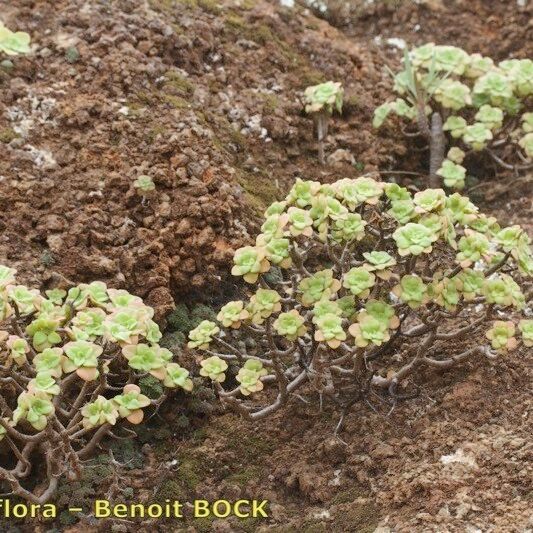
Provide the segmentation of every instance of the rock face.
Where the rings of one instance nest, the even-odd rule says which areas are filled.
[[[285,8],[277,1],[124,0],[104,3],[94,0],[57,0],[52,11],[46,2],[15,1],[2,3],[2,21],[9,26],[31,33],[34,52],[27,57],[15,57],[9,69],[0,69],[0,261],[17,268],[21,280],[44,288],[97,279],[128,289],[149,300],[162,318],[174,300],[209,287],[209,296],[227,279],[233,249],[249,242],[259,214],[298,177],[328,181],[381,169],[417,170],[423,152],[411,152],[393,124],[378,133],[371,126],[372,110],[390,96],[391,81],[383,65],[399,63],[403,53],[385,40],[367,36],[383,23],[395,38],[410,20],[424,32],[433,25],[424,22],[434,11],[408,3],[401,10],[372,2],[356,16],[350,38],[301,7]],[[301,96],[305,87],[328,80],[342,81],[346,93],[343,114],[332,117],[326,146],[327,166],[318,166],[312,121],[302,113]],[[157,188],[143,200],[132,184],[142,173],[151,176]],[[499,42],[476,25],[474,43]],[[514,30],[523,26],[524,12],[510,13]],[[514,50],[523,40],[517,39],[515,48],[505,46],[519,57],[529,52]]]
[[[155,307],[159,318],[171,308],[173,299],[210,286],[210,295],[229,272],[229,262],[235,248],[250,241],[248,230],[255,225],[255,216],[299,175],[316,179],[354,175],[354,157],[373,166],[391,157],[385,146],[379,154],[369,132],[348,136],[349,120],[332,125],[329,150],[336,165],[325,172],[317,168],[311,121],[302,114],[297,94],[308,85],[330,78],[353,80],[347,90],[359,96],[351,118],[369,114],[373,104],[371,93],[382,75],[372,62],[379,53],[351,43],[323,21],[302,10],[287,11],[266,1],[247,3],[239,8],[208,2],[123,1],[103,4],[97,1],[59,0],[53,14],[47,5],[13,1],[3,14],[4,23],[31,33],[34,52],[27,57],[16,57],[12,69],[0,72],[0,261],[18,269],[20,280],[44,288],[97,279],[135,292]],[[143,199],[132,184],[142,174],[151,176],[157,188]]]

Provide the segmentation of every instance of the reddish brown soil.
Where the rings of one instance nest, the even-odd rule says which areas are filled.
[[[342,175],[359,172],[349,163],[371,166],[387,162],[394,154],[391,141],[378,145],[368,123],[380,92],[374,85],[382,78],[380,54],[340,37],[326,22],[282,11],[262,1],[252,8],[225,7],[219,11],[205,1],[203,9],[186,7],[191,3],[154,0],[143,2],[123,0],[109,4],[66,0],[0,2],[5,23],[28,31],[37,45],[36,55],[16,61],[15,70],[2,76],[0,88],[0,190],[0,226],[2,230],[0,260],[18,268],[23,280],[48,286],[97,279],[128,288],[146,298],[161,318],[172,306],[172,297],[219,284],[219,276],[226,276],[228,260],[234,248],[243,243],[256,215],[299,174],[311,178],[338,173],[333,166],[318,170],[315,164],[310,121],[302,116],[296,92],[326,77],[345,80],[349,95],[348,118],[333,129],[331,149],[348,149],[354,154],[343,163],[344,152],[337,152]],[[156,193],[144,203],[131,184],[139,174],[151,174],[157,186]],[[73,46],[80,58],[68,61]]]
[[[393,128],[377,134],[370,125],[373,108],[389,95],[390,83],[382,65],[398,63],[401,51],[385,43],[390,36],[418,44],[427,40],[458,45],[496,57],[532,57],[532,8],[516,8],[514,2],[465,1],[377,2],[342,19],[339,30],[303,10],[281,9],[277,1],[123,0],[108,2],[77,0],[0,0],[0,12],[6,25],[30,32],[38,50],[30,58],[16,59],[14,71],[0,75],[0,262],[18,268],[24,281],[49,286],[98,278],[133,290],[157,308],[159,318],[172,307],[173,300],[214,294],[227,274],[232,249],[251,238],[258,213],[297,177],[329,180],[379,168],[414,169],[419,163]],[[262,424],[250,425],[229,414],[195,419],[188,430],[182,430],[173,407],[168,405],[143,446],[142,464],[121,474],[120,488],[132,488],[129,500],[257,497],[271,500],[270,520],[187,520],[183,523],[152,522],[139,527],[120,521],[95,523],[88,518],[69,528],[58,520],[59,531],[130,531],[427,532],[522,532],[531,529],[531,393],[531,352],[521,351],[494,363],[474,361],[446,374],[425,376],[420,397],[397,406],[390,416],[382,404],[355,406],[347,416],[339,440],[332,437],[340,414],[329,407],[317,414],[315,397],[308,393],[309,406],[295,399],[289,410]],[[302,113],[297,94],[308,85],[328,78],[344,82],[348,104],[342,117],[334,117],[327,149],[329,165],[318,167],[310,122]],[[525,224],[533,236],[531,191],[502,177],[477,190],[477,199],[504,222]],[[158,188],[144,203],[131,186],[139,174],[151,174]],[[112,489],[112,478],[102,477],[100,491],[84,494],[88,500]],[[66,60],[72,46],[81,54],[76,62]],[[28,524],[24,531],[46,531],[48,526]]]

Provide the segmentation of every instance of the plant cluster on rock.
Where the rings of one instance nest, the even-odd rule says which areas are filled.
[[[327,82],[312,86],[306,88],[304,94],[305,112],[310,115],[313,119],[317,137],[318,143],[319,160],[322,165],[325,162],[324,149],[324,142],[328,133],[329,120],[334,110],[341,114],[342,110],[344,91],[340,82],[327,81]]]
[[[37,290],[16,283],[14,269],[0,265],[0,383],[3,391],[0,397],[0,440],[4,440],[10,452],[10,465],[0,466],[0,479],[11,486],[13,494],[37,503],[45,502],[55,493],[60,479],[66,475],[73,478],[81,476],[82,461],[90,456],[103,438],[128,422],[132,424],[141,424],[146,409],[160,406],[170,390],[180,388],[190,392],[193,384],[188,371],[173,360],[172,352],[158,345],[162,334],[153,319],[154,310],[145,305],[141,299],[124,290],[111,289],[99,281],[76,286],[67,291],[60,289],[47,290],[44,295]],[[138,384],[147,376],[152,376],[162,384],[164,391],[158,398],[151,399],[144,395]],[[40,473],[39,464],[45,464],[45,480],[38,493],[24,486],[31,476]],[[122,426],[122,431],[131,432]]]
[[[22,54],[26,54],[30,52],[30,35],[24,32],[14,32],[5,27],[0,20],[0,52],[10,56]]]
[[[533,256],[528,235],[518,226],[500,227],[496,220],[479,212],[469,199],[456,193],[448,196],[442,189],[428,189],[414,194],[394,183],[382,183],[365,176],[355,179],[343,179],[331,184],[298,180],[286,198],[269,206],[255,245],[241,248],[235,252],[232,273],[254,287],[246,300],[231,301],[221,308],[216,321],[205,320],[189,333],[189,347],[204,352],[201,374],[212,381],[222,401],[251,419],[260,419],[279,409],[307,382],[322,396],[343,404],[366,399],[377,390],[386,388],[397,399],[409,378],[424,367],[447,368],[476,354],[492,358],[523,345],[531,346],[533,320],[518,316],[527,303],[524,291],[533,278]],[[278,395],[271,401],[261,393],[265,384],[274,384]]]
[[[395,100],[384,103],[375,110],[373,125],[379,128],[390,114],[395,114],[414,126],[417,131],[407,133],[415,136],[420,135],[428,140],[430,149],[430,178],[432,186],[438,186],[441,179],[448,188],[464,189],[467,169],[463,164],[466,159],[481,153],[486,154],[497,164],[506,169],[517,171],[533,168],[533,109],[531,105],[533,92],[533,59],[507,59],[496,64],[491,58],[477,54],[469,54],[458,47],[428,43],[405,54],[402,71],[394,75],[394,90],[398,96]]]

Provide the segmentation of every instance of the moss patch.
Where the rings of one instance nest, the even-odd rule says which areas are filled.
[[[221,11],[221,7],[219,6],[219,2],[218,2],[214,0],[197,0],[199,8],[200,7],[201,8],[205,11],[212,14],[219,14]]]
[[[194,85],[189,79],[178,72],[178,71],[171,69],[165,73],[165,77],[167,81],[163,84],[163,90],[165,93],[177,95],[183,97],[187,96],[191,96],[194,92]]]
[[[179,500],[183,501],[188,499],[188,495],[181,483],[175,479],[168,479],[161,484],[157,491],[155,495],[155,501],[164,501],[165,499],[174,500]]]
[[[246,24],[244,18],[238,15],[234,14],[230,14],[225,17],[225,24],[228,29],[232,32],[236,30],[243,30],[246,28]]]
[[[202,480],[205,475],[206,465],[196,458],[187,454],[187,457],[181,456],[177,470],[179,478],[185,487],[192,491],[193,491]]]
[[[274,181],[264,172],[252,173],[244,172],[236,178],[238,182],[242,187],[246,193],[247,199],[249,203],[257,214],[262,214],[269,205],[278,198],[280,192]]]
[[[262,94],[261,97],[263,100],[263,113],[266,115],[270,115],[274,114],[276,110],[280,107],[280,100],[278,96],[274,94]]]
[[[213,421],[207,428],[207,433],[209,437],[216,439],[221,435],[225,437],[227,450],[235,451],[236,455],[244,462],[249,462],[256,465],[262,456],[272,453],[275,448],[275,441],[264,433],[258,435],[249,433],[246,427],[243,427],[244,421],[235,415],[227,415]]]
[[[327,81],[325,75],[321,72],[315,69],[308,66],[305,66],[300,69],[300,73],[299,77],[302,82],[302,87],[304,88],[310,86],[319,84]]]
[[[0,132],[0,142],[7,144],[11,142],[14,139],[19,137],[19,136],[12,128],[6,127],[8,128],[1,129]]]
[[[241,487],[245,487],[249,482],[260,478],[262,474],[261,473],[261,469],[255,466],[251,466],[243,469],[233,473],[224,479],[228,482],[236,484]]]
[[[378,508],[372,503],[358,504],[354,503],[348,506],[343,507],[342,511],[337,512],[334,517],[336,526],[338,527],[340,531],[356,531],[359,533],[372,533],[376,528],[380,519],[380,513]]]
[[[161,100],[176,109],[182,109],[189,108],[190,106],[189,102],[183,98],[178,96],[166,94],[161,95]]]

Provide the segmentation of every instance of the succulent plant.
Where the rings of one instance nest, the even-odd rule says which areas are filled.
[[[145,195],[155,190],[155,184],[150,176],[146,175],[141,175],[132,183],[140,195]]]
[[[442,164],[441,168],[436,172],[439,176],[443,177],[445,186],[451,188],[462,190],[465,186],[466,169],[459,164],[455,163],[448,159],[445,159]]]
[[[385,302],[378,300],[369,300],[365,305],[365,311],[359,314],[358,320],[368,315],[383,323],[387,328],[396,329],[400,324],[399,318],[397,317],[393,306]]]
[[[479,151],[483,149],[487,146],[487,142],[493,139],[493,135],[490,129],[483,123],[476,123],[466,127],[462,138],[464,142],[468,145],[475,151]]]
[[[412,193],[397,184],[381,184],[366,176],[322,185],[318,182],[297,180],[287,197],[266,211],[267,225],[263,225],[249,264],[255,266],[255,291],[243,290],[243,300],[224,305],[217,318],[221,326],[209,321],[191,331],[189,347],[204,351],[200,374],[213,380],[213,387],[223,404],[249,419],[259,420],[283,408],[306,382],[324,398],[334,397],[337,402],[351,402],[356,397],[369,401],[377,388],[397,395],[396,387],[409,387],[409,377],[421,367],[449,368],[474,355],[493,357],[492,349],[509,349],[510,334],[502,344],[500,332],[489,333],[492,348],[484,335],[501,312],[516,318],[527,309],[523,288],[533,273],[533,257],[528,236],[518,227],[501,228],[494,218],[485,216],[467,197],[438,188]],[[277,261],[272,255],[256,255],[274,241],[284,239],[283,249],[292,262],[279,262],[272,274],[259,268],[260,260]],[[531,342],[531,325],[524,323],[521,343]],[[472,339],[465,351],[456,353],[466,335]],[[278,394],[254,394],[273,384]],[[451,152],[450,156],[459,161],[461,154]],[[459,62],[453,69],[468,67]],[[209,346],[216,341],[216,352]],[[237,322],[242,328],[235,332]]]
[[[393,288],[392,291],[400,300],[408,305],[412,308],[415,309],[426,303],[429,299],[427,292],[427,287],[424,283],[421,278],[416,275],[406,275],[401,278],[400,283]]]
[[[301,292],[302,305],[308,307],[321,300],[330,298],[332,295],[337,293],[341,285],[339,281],[333,277],[333,270],[329,269],[325,269],[315,273],[314,275],[308,278],[304,278],[299,284],[298,288]]]
[[[217,320],[219,320],[224,327],[240,328],[241,322],[249,317],[249,313],[244,307],[244,301],[232,301],[223,306],[217,316]]]
[[[305,112],[313,117],[317,136],[319,151],[319,159],[321,164],[325,164],[324,147],[323,143],[327,135],[329,120],[334,110],[341,114],[343,102],[343,89],[341,83],[329,81],[313,86],[307,87],[304,92]]]
[[[12,56],[23,54],[28,54],[30,51],[30,35],[24,32],[12,32],[0,22],[0,52]]]
[[[357,347],[363,348],[371,344],[379,346],[390,339],[390,336],[387,325],[381,320],[369,314],[363,314],[358,320],[358,322],[352,324],[349,328],[349,332],[355,339],[355,343]]]
[[[148,397],[142,394],[140,387],[134,384],[129,384],[124,387],[123,393],[112,398],[112,400],[117,406],[119,416],[126,419],[133,424],[137,424],[141,423],[144,417],[144,413],[142,409],[150,405],[151,401]]]
[[[338,301],[324,300],[319,300],[313,307],[313,323],[317,324],[316,323],[317,319],[327,314],[332,314],[338,316],[343,316],[343,311],[341,307],[338,303]]]
[[[404,226],[400,227],[393,233],[393,237],[397,244],[399,256],[403,256],[411,254],[416,256],[425,253],[431,253],[433,242],[438,239],[438,236],[428,228],[422,224],[409,222]]]
[[[518,327],[521,333],[524,346],[529,347],[533,346],[533,319],[523,319],[519,321]]]
[[[320,316],[316,317],[315,323],[317,328],[314,337],[317,342],[325,342],[330,348],[336,348],[340,346],[341,342],[346,339],[346,334],[342,326],[342,318],[335,314],[331,313],[327,313]]]
[[[86,404],[80,411],[83,418],[83,424],[85,428],[89,429],[106,424],[115,425],[119,415],[117,405],[111,400],[99,395],[94,401]]]
[[[307,330],[305,323],[305,319],[299,314],[297,310],[294,309],[288,312],[281,313],[273,323],[274,328],[278,334],[285,337],[289,340],[293,340],[305,334]]]
[[[306,113],[314,113],[323,111],[329,114],[331,114],[335,108],[339,113],[342,111],[343,95],[342,83],[329,81],[327,82],[305,88],[304,99],[306,104],[305,109]]]
[[[484,234],[470,230],[466,230],[464,236],[459,240],[458,245],[459,252],[456,259],[459,264],[464,268],[467,268],[476,262],[487,256],[490,244],[488,239]]]
[[[217,334],[221,329],[213,322],[206,320],[204,320],[193,330],[189,334],[189,339],[188,348],[198,348],[203,349],[207,348],[212,340],[213,336]]]
[[[345,273],[343,280],[343,287],[347,288],[352,294],[361,298],[365,298],[370,294],[370,289],[375,285],[376,276],[363,266],[364,267],[354,267]]]
[[[288,215],[289,231],[292,236],[304,235],[308,237],[312,235],[313,231],[312,227],[313,223],[313,220],[309,214],[309,212],[303,209],[294,206],[288,209]]]
[[[6,363],[9,368],[13,362],[18,366],[23,366],[27,361],[27,354],[30,350],[30,348],[27,340],[16,335],[7,336],[6,346],[10,351],[9,357]]]
[[[48,372],[41,372],[36,375],[33,379],[29,381],[27,388],[28,392],[33,393],[42,393],[46,394],[50,396],[56,396],[60,394],[60,387],[57,383],[56,379]]]
[[[509,351],[515,349],[518,343],[515,337],[515,326],[513,322],[507,321],[495,321],[492,328],[487,331],[486,336],[491,342],[492,347],[497,350]]]
[[[250,302],[247,309],[252,322],[256,324],[260,324],[264,322],[264,320],[273,314],[281,311],[281,302],[280,304],[281,297],[277,291],[266,289],[258,289],[254,295],[250,298]]]
[[[268,373],[260,361],[253,359],[248,359],[240,369],[236,376],[236,380],[240,383],[240,391],[244,396],[248,396],[253,393],[263,390],[264,386],[260,378],[264,376]]]
[[[533,61],[529,59],[517,59],[505,60],[497,64],[490,58],[475,53],[470,55],[458,47],[429,43],[405,52],[402,70],[394,76],[393,91],[402,98],[383,103],[375,109],[373,124],[375,128],[381,127],[392,114],[418,128],[417,132],[427,140],[430,152],[429,179],[431,188],[436,188],[442,182],[447,188],[464,189],[466,173],[482,169],[494,173],[492,167],[485,167],[486,159],[481,154],[488,154],[492,161],[506,171],[521,172],[529,168],[529,160],[533,158],[533,120],[531,116],[531,96],[533,92]],[[445,152],[447,141],[452,145],[446,157]],[[521,127],[515,117],[521,112]],[[526,159],[526,165],[522,164],[521,159]]]
[[[485,280],[483,272],[474,270],[466,267],[457,277],[462,284],[461,292],[465,301],[472,301],[476,296],[481,295]]]
[[[163,385],[170,388],[180,387],[187,391],[191,391],[193,388],[193,382],[188,375],[190,374],[188,370],[182,367],[177,363],[168,363],[166,366],[166,375],[164,380]]]
[[[55,410],[50,395],[45,392],[36,392],[25,391],[20,394],[17,400],[17,408],[13,411],[12,420],[15,426],[22,420],[26,420],[35,430],[40,431],[46,427],[48,418]]]
[[[95,281],[65,290],[51,288],[43,295],[38,291],[16,283],[14,270],[0,264],[0,309],[4,309],[0,319],[0,378],[3,383],[17,383],[12,393],[2,396],[4,414],[13,413],[2,418],[0,440],[8,434],[14,469],[7,466],[0,469],[0,480],[13,479],[12,487],[25,498],[34,501],[41,496],[34,494],[35,480],[27,489],[23,479],[13,474],[22,468],[33,473],[32,478],[39,479],[36,486],[53,496],[57,479],[69,472],[74,476],[81,475],[81,458],[90,457],[92,451],[108,433],[107,427],[117,425],[122,417],[137,425],[143,420],[145,409],[153,405],[136,383],[148,374],[162,382],[163,387],[191,390],[193,385],[187,371],[172,361],[173,353],[157,345],[162,333],[153,319],[154,311],[143,303],[142,299],[123,290],[108,288],[105,283]],[[165,397],[153,399],[158,406]],[[209,335],[208,328],[203,328],[203,336]],[[220,330],[215,326],[214,334]]]
[[[368,271],[373,272],[382,279],[389,280],[392,274],[391,268],[397,264],[396,260],[386,251],[373,251],[371,252],[364,252],[363,255],[366,261],[364,266]]]
[[[64,357],[62,348],[48,348],[39,353],[34,357],[33,362],[37,373],[50,373],[51,377],[59,378],[63,373],[63,363]]]
[[[212,356],[205,359],[200,362],[201,367],[200,374],[202,376],[208,377],[212,380],[220,383],[224,381],[226,377],[224,372],[228,369],[228,364],[218,356]]]
[[[261,248],[247,246],[236,251],[234,257],[234,264],[231,273],[236,276],[242,276],[244,280],[250,283],[254,283],[260,274],[268,271],[270,267],[269,261],[265,258],[265,250]]]

